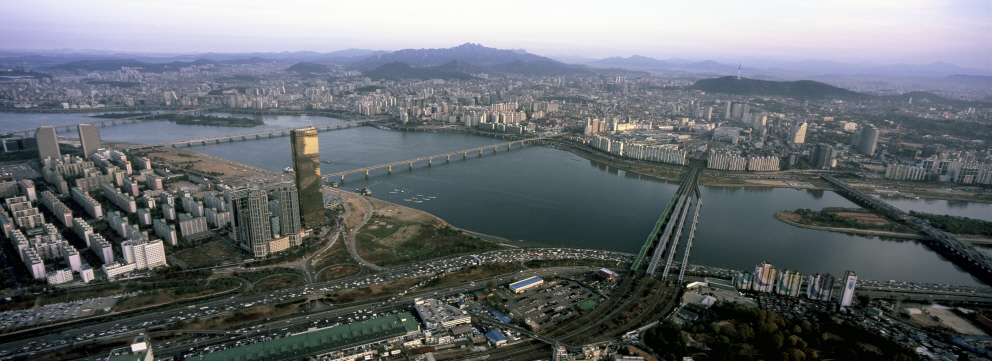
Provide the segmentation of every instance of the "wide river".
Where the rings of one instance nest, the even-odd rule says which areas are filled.
[[[470,154],[468,160],[453,156],[449,164],[438,158],[430,168],[425,162],[416,163],[412,171],[401,165],[390,175],[384,170],[373,171],[368,180],[361,174],[350,174],[341,188],[348,189],[369,187],[374,197],[433,213],[456,227],[505,238],[519,245],[545,245],[592,248],[637,253],[676,188],[676,184],[609,168],[565,151],[530,144],[521,149]],[[750,271],[761,261],[805,273],[829,273],[838,276],[848,269],[867,279],[974,285],[981,283],[917,241],[892,240],[791,227],[772,218],[775,211],[857,206],[832,191],[775,188],[701,187],[703,204],[690,263]],[[505,142],[501,139],[457,133],[403,132],[364,127],[319,132],[321,159],[332,162],[321,166],[324,174]],[[307,125],[309,118],[296,116],[264,116],[265,126],[254,128],[183,126],[163,121],[156,121],[99,128],[103,139],[143,143],[150,143]],[[192,150],[264,168],[279,171],[291,165],[289,137],[271,138],[196,147]],[[901,209],[992,220],[992,204],[936,200],[886,199]],[[22,114],[0,113],[0,132],[31,129],[41,125],[67,125],[94,120],[82,114]],[[312,116],[313,124],[331,123],[338,120]],[[58,135],[76,137],[75,131]]]

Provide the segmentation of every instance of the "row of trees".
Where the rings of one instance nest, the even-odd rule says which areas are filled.
[[[978,235],[992,237],[992,222],[964,217],[945,215],[941,215],[910,211],[909,213],[914,216],[919,218],[928,220],[931,226],[950,233],[957,234]]]
[[[253,283],[270,276],[281,274],[303,274],[299,269],[283,267],[272,267],[270,268],[264,268],[256,271],[242,272],[235,272],[233,276],[247,280]]]
[[[787,319],[772,311],[755,309],[735,303],[720,303],[713,307],[711,312],[703,312],[701,321],[694,324],[676,324],[667,321],[647,331],[644,336],[645,344],[667,360],[677,360],[686,355],[691,355],[709,360],[767,360],[800,361],[818,359],[862,360],[891,360],[898,361],[919,360],[919,356],[912,350],[903,347],[897,343],[846,322],[836,322],[828,314],[818,318],[823,324],[805,319]],[[875,346],[882,354],[866,350],[863,344]]]

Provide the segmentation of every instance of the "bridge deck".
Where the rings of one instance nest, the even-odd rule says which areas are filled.
[[[964,265],[969,271],[980,270],[979,274],[971,273],[983,280],[992,280],[992,256],[976,249],[973,245],[958,240],[954,235],[932,227],[929,223],[892,206],[878,198],[868,195],[838,179],[822,173],[820,177],[842,190],[842,194],[850,197],[857,202],[861,202],[870,206],[887,212],[905,222],[920,228],[922,232],[934,238],[937,244],[969,263]]]
[[[342,177],[348,174],[363,172],[367,172],[375,169],[386,168],[399,165],[415,163],[419,161],[430,160],[437,158],[460,154],[466,154],[470,152],[474,152],[489,149],[497,149],[504,146],[509,150],[513,144],[521,144],[521,146],[525,143],[546,139],[552,136],[544,136],[542,137],[530,138],[479,147],[451,152],[422,157],[373,166],[322,175],[322,177],[325,181],[335,177]]]
[[[209,141],[213,141],[225,139],[240,138],[259,135],[280,133],[292,131],[301,127],[295,127],[291,128],[287,128],[273,129],[253,132],[227,135],[199,138],[164,142],[149,144],[143,144],[119,148],[125,150],[129,150],[146,148],[188,143],[200,143]],[[358,124],[369,122],[371,120],[362,120],[360,121],[352,121],[338,122],[316,125],[312,126],[317,129],[335,126]]]
[[[650,253],[647,269],[648,274],[654,274],[667,249],[669,253],[666,272],[670,265],[678,244],[677,239],[670,248],[669,242],[676,224],[683,226],[688,209],[692,207],[691,199],[694,197],[699,198],[698,185],[698,179],[700,172],[698,167],[691,167],[681,181],[678,189],[669,202],[631,266],[631,270],[639,270]],[[681,237],[681,229],[679,229],[676,237]],[[661,230],[664,225],[664,231]]]
[[[168,114],[176,114],[188,112],[195,112],[208,110],[214,108],[202,108],[198,109],[179,110],[171,112],[152,114],[147,114],[133,117],[121,118],[113,118],[81,123],[80,124],[101,125],[105,125],[108,123],[114,124],[119,121],[126,123],[130,120],[136,120],[158,116]],[[29,135],[36,130],[25,130],[21,131],[17,131],[0,134],[0,136],[5,136],[17,134]],[[63,128],[67,129],[79,126],[76,124],[70,124],[66,125],[52,126],[57,129]]]

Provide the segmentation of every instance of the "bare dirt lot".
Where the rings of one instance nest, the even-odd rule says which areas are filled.
[[[232,183],[237,184],[253,181],[258,181],[261,174],[270,178],[282,176],[282,174],[220,158],[180,148],[160,147],[132,151],[130,155],[146,157],[150,160],[168,164],[202,175],[222,178]]]
[[[189,268],[196,268],[206,264],[221,264],[225,262],[240,262],[242,253],[225,241],[215,241],[206,244],[174,253],[172,256],[184,262]]]
[[[881,226],[889,224],[890,222],[873,213],[857,212],[834,212],[835,215],[846,218],[852,219],[859,223],[875,226]]]

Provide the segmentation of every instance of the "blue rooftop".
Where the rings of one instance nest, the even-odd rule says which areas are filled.
[[[503,314],[497,310],[493,309],[489,310],[496,318],[505,323],[509,324],[511,321],[511,319]]]
[[[485,333],[485,336],[490,339],[497,342],[500,341],[506,341],[506,339],[504,335],[498,330],[492,330],[492,331]]]
[[[519,288],[528,286],[543,281],[542,279],[536,276],[523,280],[510,284],[510,288]]]

